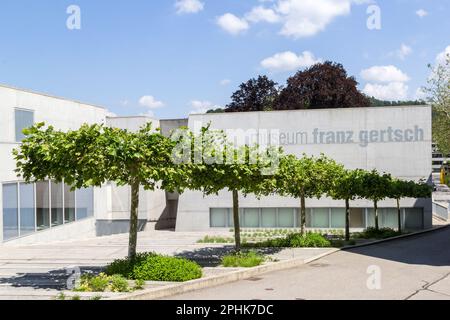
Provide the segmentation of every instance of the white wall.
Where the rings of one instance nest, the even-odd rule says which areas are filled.
[[[388,172],[398,178],[415,180],[424,179],[429,180],[431,173],[432,153],[431,108],[427,106],[415,106],[411,107],[402,107],[308,110],[268,112],[191,115],[189,119],[189,127],[194,130],[211,122],[211,128],[225,130],[232,129],[253,130],[260,133],[267,129],[280,134],[306,133],[306,138],[302,139],[300,134],[297,143],[282,146],[286,153],[300,156],[304,153],[311,155],[318,155],[322,153],[352,169],[360,168],[368,170],[377,169],[382,172]],[[203,197],[202,193],[189,191],[180,196],[177,220],[177,230],[205,230],[209,228],[209,208],[232,208],[231,195],[224,191],[218,196]],[[298,200],[277,197],[268,197],[259,201],[253,197],[241,198],[241,207],[255,208],[262,207],[299,207]],[[314,129],[326,132],[353,131],[353,142],[345,143],[329,143],[319,144],[320,138],[314,139]],[[387,131],[390,126],[394,130],[416,130],[424,135],[418,141],[404,142],[389,141],[388,132],[382,134],[381,130]],[[424,207],[426,217],[425,226],[431,225],[431,199],[419,202],[413,199],[402,201],[402,207]],[[307,203],[307,207],[342,207],[344,203],[327,199],[315,200],[310,198]],[[362,146],[359,134],[366,131],[379,132],[379,141]],[[370,207],[373,205],[368,201],[361,200],[352,203],[353,207]],[[396,207],[395,201],[388,200],[380,204],[381,207]],[[384,138],[384,142],[381,141],[381,134]]]

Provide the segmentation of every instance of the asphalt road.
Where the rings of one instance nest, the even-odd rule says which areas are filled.
[[[421,300],[434,299],[450,300],[450,227],[416,236],[336,253],[304,266],[292,269],[265,274],[259,277],[168,298],[175,300],[259,300],[318,300],[329,299],[336,300],[349,299],[353,300],[368,299],[387,299],[392,300],[417,299]]]

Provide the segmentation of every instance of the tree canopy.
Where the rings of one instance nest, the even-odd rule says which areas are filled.
[[[99,187],[110,180],[120,186],[130,185],[132,192],[130,215],[130,236],[129,255],[132,259],[136,254],[138,213],[139,197],[139,187],[143,186],[146,190],[153,190],[158,187],[170,191],[181,191],[180,187],[184,181],[183,174],[179,167],[174,165],[171,158],[174,142],[160,134],[159,130],[153,130],[151,122],[137,132],[131,132],[121,129],[106,127],[102,125],[83,125],[77,130],[71,130],[67,132],[57,131],[51,126],[45,128],[45,123],[40,123],[23,131],[26,136],[19,148],[14,151],[17,167],[16,171],[26,182],[39,181],[50,179],[65,183],[74,189],[95,186]]]
[[[271,110],[274,102],[278,94],[277,83],[271,80],[266,76],[260,76],[256,79],[251,79],[244,83],[242,83],[237,91],[233,93],[230,104],[225,107],[225,112],[238,112],[261,111]]]
[[[366,107],[370,106],[370,102],[368,98],[360,92],[357,87],[357,82],[354,77],[349,77],[344,67],[340,64],[329,61],[322,63],[318,63],[303,71],[298,72],[287,80],[287,85],[280,93],[274,107],[275,110],[315,109],[332,108],[349,108]]]

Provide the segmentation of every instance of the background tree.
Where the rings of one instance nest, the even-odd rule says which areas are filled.
[[[158,187],[170,191],[174,191],[184,179],[178,168],[172,164],[171,156],[174,143],[156,131],[151,129],[151,123],[136,132],[96,125],[84,125],[78,130],[65,132],[57,131],[52,127],[44,128],[44,124],[40,123],[29,129],[24,130],[26,137],[20,147],[14,151],[17,167],[16,172],[27,182],[42,181],[48,179],[65,183],[73,188],[101,187],[104,183],[111,181],[120,186],[129,185],[131,189],[130,228],[128,254],[131,259],[136,256],[138,224],[139,189],[142,185],[147,190],[153,190]]]
[[[326,191],[329,181],[329,173],[328,169],[333,161],[327,158],[323,155],[319,157],[309,157],[305,155],[300,159],[293,155],[286,155],[281,158],[279,168],[275,177],[277,193],[283,196],[289,196],[300,200],[300,217],[301,233],[304,234],[306,226],[306,199],[315,197],[320,198]]]
[[[335,171],[337,176],[333,182],[332,186],[327,193],[332,198],[336,200],[345,200],[346,215],[345,220],[345,240],[348,241],[350,240],[350,201],[354,200],[359,197],[362,192],[362,179],[364,175],[364,171],[359,169],[355,170],[346,170],[343,166],[339,165],[331,169]]]
[[[380,175],[376,170],[364,173],[361,178],[361,192],[360,197],[365,199],[372,200],[374,204],[375,228],[378,232],[379,228],[379,221],[378,202],[390,197],[390,192],[389,187],[392,183],[392,179],[391,175],[387,174]]]
[[[428,87],[424,89],[428,95],[428,102],[433,106],[433,139],[437,144],[441,153],[450,154],[450,55],[447,54],[444,61],[440,63],[435,67],[429,66],[432,71],[432,74],[428,81]]]
[[[260,76],[256,79],[252,79],[240,85],[239,90],[233,93],[231,98],[232,102],[226,106],[225,112],[239,112],[262,111],[272,110],[274,102],[278,94],[277,83],[271,80],[266,76]]]
[[[306,70],[298,72],[287,80],[287,86],[281,91],[273,109],[280,110],[311,109],[336,108],[370,107],[370,100],[357,89],[358,84],[354,77],[349,77],[344,67],[340,64],[327,61],[325,62],[316,64]]]

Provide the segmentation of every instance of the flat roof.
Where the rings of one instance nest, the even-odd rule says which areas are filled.
[[[431,107],[431,105],[424,104],[422,105],[415,105],[393,106],[376,106],[366,107],[344,108],[330,108],[308,109],[281,110],[259,111],[254,111],[232,112],[212,113],[192,114],[188,117],[195,116],[203,116],[208,115],[216,116],[225,115],[248,114],[264,113],[264,114],[268,113],[289,112],[302,112],[321,111],[325,111],[348,110],[359,110],[364,109],[362,110],[372,109],[376,110],[377,109],[385,109],[402,108],[425,107]]]
[[[56,99],[75,103],[93,107],[98,108],[105,110],[108,110],[105,107],[89,103],[82,102],[77,100],[65,98],[45,93],[38,92],[27,89],[24,89],[8,85],[2,84],[0,82],[0,87],[1,87],[14,90],[32,94],[43,96]]]

